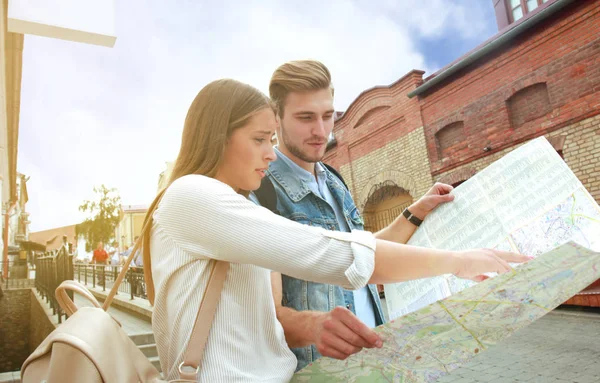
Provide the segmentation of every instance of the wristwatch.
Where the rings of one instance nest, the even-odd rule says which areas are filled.
[[[410,212],[408,208],[405,208],[402,214],[408,221],[418,227],[419,226],[424,221],[415,216]]]

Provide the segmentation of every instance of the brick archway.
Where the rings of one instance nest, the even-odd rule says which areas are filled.
[[[437,182],[445,183],[448,184],[453,185],[459,182],[467,180],[477,173],[476,169],[472,167],[465,167],[461,169],[456,171],[449,174],[446,174],[439,178]]]
[[[363,211],[368,201],[369,195],[372,189],[378,185],[386,183],[386,181],[390,181],[410,194],[413,198],[416,194],[416,183],[408,174],[398,171],[392,170],[388,170],[371,177],[358,195],[357,202],[357,206],[359,210]]]

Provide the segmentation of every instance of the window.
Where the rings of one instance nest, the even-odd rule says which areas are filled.
[[[467,147],[466,137],[464,131],[464,121],[457,121],[449,124],[440,129],[435,135],[437,141],[438,153],[438,159],[448,158]]]
[[[510,122],[513,129],[517,129],[527,122],[535,120],[545,115],[550,112],[552,108],[546,83],[537,83],[520,90],[510,97],[506,101]]]
[[[560,136],[549,137],[547,138],[549,142],[557,152],[564,161],[564,155],[563,150],[566,139],[566,135],[558,135]]]
[[[511,20],[514,22],[522,18],[524,15],[533,11],[548,0],[507,0],[508,7]]]
[[[466,181],[467,180],[461,180],[459,181],[458,181],[452,184],[451,186],[454,188],[458,187],[460,185]]]

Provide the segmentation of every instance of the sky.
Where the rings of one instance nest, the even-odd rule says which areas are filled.
[[[158,178],[167,161],[173,161],[178,153],[185,115],[192,100],[202,87],[216,79],[226,77],[249,83],[267,93],[271,73],[284,62],[297,59],[318,59],[329,67],[336,90],[335,110],[343,111],[364,89],[392,83],[414,68],[424,70],[428,76],[469,51],[497,32],[492,0],[386,0],[274,1],[127,0],[117,2],[116,15],[117,39],[114,48],[109,48],[34,36],[25,36],[19,136],[18,171],[28,176],[30,231],[34,232],[81,222],[86,216],[77,210],[83,201],[94,197],[93,188],[102,184],[117,189],[124,205],[148,205],[156,195]]]

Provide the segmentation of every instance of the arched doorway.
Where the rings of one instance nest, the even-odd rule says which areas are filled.
[[[404,209],[412,204],[413,200],[410,194],[404,189],[398,186],[393,181],[385,181],[381,183],[373,186],[368,196],[363,212],[365,230],[370,231],[374,233],[384,228],[390,224],[401,214]],[[384,298],[384,290],[383,285],[377,285],[380,298]]]
[[[404,209],[412,204],[413,200],[411,196],[408,192],[391,181],[386,181],[378,185],[374,185],[367,199],[363,213],[365,224],[365,230],[373,232],[376,232],[384,228],[400,215]]]

